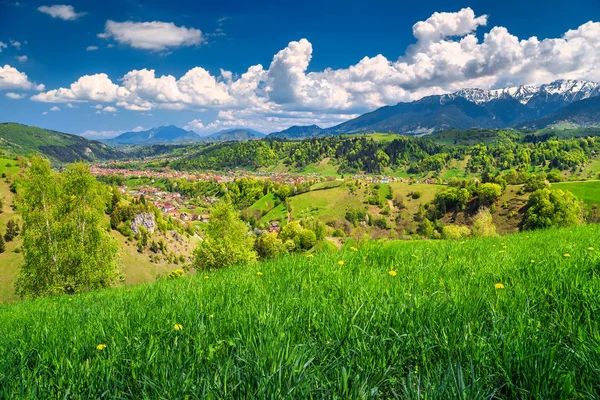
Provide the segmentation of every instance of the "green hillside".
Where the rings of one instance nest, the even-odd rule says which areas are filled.
[[[0,398],[284,398],[505,398],[594,398],[600,389],[600,320],[596,317],[600,306],[600,255],[600,225],[587,226],[570,229],[529,232],[505,237],[466,240],[371,243],[357,249],[347,248],[335,253],[320,253],[310,257],[296,255],[252,265],[243,265],[182,279],[71,296],[63,296],[0,306]]]
[[[0,150],[13,155],[27,155],[33,153],[41,153],[54,161],[63,162],[71,162],[83,160],[88,161],[100,159],[112,159],[119,158],[121,154],[112,148],[100,142],[89,140],[79,136],[48,130],[36,127],[12,123],[0,123]]]

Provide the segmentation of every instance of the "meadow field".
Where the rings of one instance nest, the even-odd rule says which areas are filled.
[[[590,181],[586,182],[571,182],[553,183],[552,188],[560,189],[564,191],[569,191],[575,195],[578,199],[582,200],[585,204],[590,205],[600,205],[600,181]]]
[[[587,225],[574,228],[527,232],[502,237],[447,241],[368,242],[345,246],[341,251],[289,256],[256,264],[199,273],[195,276],[72,296],[67,295],[0,306],[0,398],[256,398],[267,399],[292,398],[399,398],[448,399],[599,398],[600,384],[600,225]]]

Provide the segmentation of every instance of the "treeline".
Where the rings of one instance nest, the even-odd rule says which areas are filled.
[[[180,170],[219,170],[240,167],[253,169],[274,166],[281,162],[294,170],[301,170],[311,163],[317,163],[329,157],[338,167],[338,173],[364,173],[381,174],[388,166],[393,170],[403,168],[409,172],[417,174],[443,170],[451,160],[461,161],[468,159],[467,168],[471,173],[482,173],[486,171],[502,171],[512,169],[525,171],[533,167],[562,170],[575,169],[587,164],[593,156],[600,152],[600,142],[594,137],[565,139],[561,140],[547,136],[536,140],[514,133],[498,134],[495,140],[487,144],[481,143],[470,145],[445,145],[431,138],[399,137],[391,141],[377,141],[367,135],[351,138],[336,136],[310,139],[299,142],[291,142],[275,139],[269,139],[257,141],[223,143],[186,150],[188,155],[174,161],[157,163],[156,167],[169,167]]]

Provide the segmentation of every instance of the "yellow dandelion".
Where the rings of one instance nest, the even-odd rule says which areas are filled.
[[[67,299],[70,301],[72,301],[72,298]]]
[[[533,263],[535,263],[535,260],[532,259],[530,262]]]
[[[338,265],[342,266],[343,264],[344,266],[344,262],[345,261],[342,260],[338,261]]]
[[[395,277],[397,274],[398,273],[394,270],[390,270],[389,273],[390,276]]]
[[[204,276],[204,279],[207,280],[209,279],[209,276]]]
[[[183,326],[180,324],[174,324],[173,328],[175,328],[173,329],[179,331],[183,329]]]
[[[497,289],[504,289],[504,285],[501,283],[497,283],[493,286]]]
[[[459,243],[462,245],[465,244],[465,241],[463,241]]]
[[[97,347],[96,347],[98,351],[100,351],[104,350],[107,346],[106,344],[98,344]]]
[[[353,251],[357,252],[358,250],[359,249],[353,246],[349,249],[351,249]]]
[[[588,247],[588,249],[586,250],[593,251],[594,251],[594,248],[592,247]]]
[[[499,253],[505,253],[505,250],[500,250]]]
[[[260,271],[258,271],[257,274],[259,276],[263,276],[263,273]]]
[[[565,257],[570,257],[570,254],[569,253],[565,253],[564,256]]]
[[[210,314],[209,317],[210,318],[214,318],[214,314]]]
[[[313,254],[308,254],[307,253],[306,258],[313,258],[314,257]]]

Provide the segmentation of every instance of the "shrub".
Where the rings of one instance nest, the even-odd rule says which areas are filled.
[[[447,225],[443,227],[442,232],[443,237],[446,239],[457,240],[468,236],[472,233],[468,227],[460,225]]]
[[[473,236],[497,236],[496,227],[492,221],[492,215],[488,209],[480,208],[473,220],[472,232]]]
[[[167,279],[177,279],[182,277],[186,274],[185,273],[182,269],[177,269],[172,271],[167,275]]]
[[[262,258],[272,258],[284,253],[286,249],[282,240],[278,236],[274,231],[270,233],[265,233],[262,235],[255,241],[254,248],[258,255]]]

